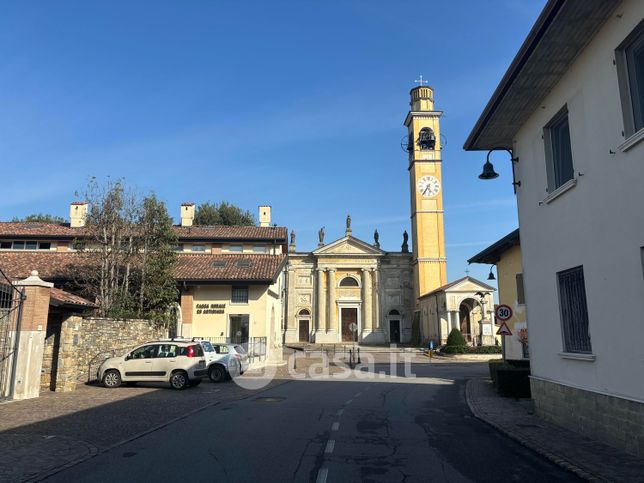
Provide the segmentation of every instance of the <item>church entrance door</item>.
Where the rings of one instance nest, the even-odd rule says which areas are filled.
[[[341,322],[342,340],[344,342],[353,342],[357,341],[357,334],[358,308],[341,308],[341,314],[342,324]]]
[[[309,325],[309,320],[307,319],[300,319],[299,322],[299,342],[310,342],[309,336],[310,332]]]
[[[400,321],[398,320],[390,320],[389,322],[390,328],[389,326],[390,332],[390,343],[400,343]]]

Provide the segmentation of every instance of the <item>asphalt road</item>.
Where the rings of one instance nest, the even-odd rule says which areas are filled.
[[[471,415],[464,398],[465,378],[484,376],[486,368],[483,364],[419,364],[413,366],[414,378],[384,376],[372,379],[292,381],[247,399],[213,406],[147,435],[52,476],[47,481],[121,482],[216,481],[239,482],[345,482],[384,481],[388,482],[469,481],[520,481],[527,482],[577,481],[576,477],[497,432]],[[383,365],[376,370],[388,371],[388,366]]]

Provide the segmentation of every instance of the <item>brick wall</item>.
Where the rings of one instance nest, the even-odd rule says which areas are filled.
[[[601,394],[547,381],[531,378],[531,390],[537,414],[541,417],[552,422],[640,457],[644,457],[644,403]]]
[[[62,321],[56,362],[48,365],[56,367],[55,391],[70,391],[75,389],[78,384],[86,383],[95,379],[98,366],[106,359],[113,356],[123,354],[136,345],[167,336],[167,330],[157,326],[155,322],[146,320],[119,320],[100,318],[82,318],[78,316],[72,316]],[[41,387],[50,385],[51,376],[43,373],[41,381]],[[46,339],[53,345],[56,338]],[[53,347],[49,350],[52,355],[56,353]]]

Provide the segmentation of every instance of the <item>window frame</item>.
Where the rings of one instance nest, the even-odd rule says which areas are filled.
[[[231,285],[231,305],[247,305],[249,302],[249,285]],[[239,300],[235,300],[235,290],[242,290],[244,288],[246,296]]]
[[[592,355],[592,344],[585,281],[585,277],[583,265],[557,272],[556,276],[561,328],[562,344],[564,353],[569,354]],[[579,296],[573,297],[565,291],[562,283],[562,279],[574,274],[580,275],[580,285],[581,291],[576,295],[582,295],[582,301]],[[576,315],[585,315],[585,320],[577,321],[577,326],[574,326],[575,321],[568,317],[574,312],[576,308],[580,308],[583,304],[583,312]],[[568,305],[569,300],[576,300],[578,306]]]
[[[518,305],[525,305],[525,290],[523,273],[518,273],[515,275],[516,291],[517,295],[516,299]]]
[[[629,58],[633,48],[644,48],[644,20],[642,20],[615,50],[615,58],[617,69],[618,81],[624,126],[624,137],[628,139],[644,131],[644,107],[641,112],[636,112],[636,99],[641,102],[641,98],[644,97],[644,92],[632,91],[638,87],[634,81],[630,63],[632,62],[632,58]]]
[[[575,179],[574,157],[572,147],[572,138],[570,128],[570,124],[569,113],[567,104],[565,104],[550,120],[543,128],[543,135],[545,148],[546,166],[548,193],[552,193],[561,188]],[[555,146],[559,143],[555,143],[553,139],[555,135],[559,134],[564,122],[567,126],[568,134],[568,142],[570,154],[570,169],[571,171],[570,178],[564,179],[558,179],[560,169],[557,169],[562,162],[563,153],[557,152]]]

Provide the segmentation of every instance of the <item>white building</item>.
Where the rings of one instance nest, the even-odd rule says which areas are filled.
[[[539,415],[640,456],[644,456],[644,36],[644,3],[640,0],[550,0],[513,61],[466,142],[465,150],[512,149],[517,194],[532,376],[532,393]]]

